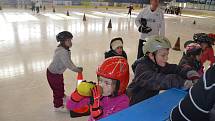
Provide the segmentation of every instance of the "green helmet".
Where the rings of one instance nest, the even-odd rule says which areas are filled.
[[[159,36],[155,35],[157,36],[152,36],[148,37],[145,39],[146,41],[145,45],[143,47],[143,53],[146,54],[147,52],[151,52],[152,53],[160,49],[167,48],[171,48],[171,44],[167,38],[163,36]]]

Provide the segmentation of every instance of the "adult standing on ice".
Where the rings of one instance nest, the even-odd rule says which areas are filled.
[[[164,15],[162,11],[159,7],[159,0],[150,0],[150,6],[149,6],[141,11],[135,20],[135,23],[138,29],[138,30],[141,34],[139,41],[138,50],[137,59],[138,59],[144,56],[142,49],[143,51],[143,48],[145,40],[146,37],[154,35],[158,35],[165,36],[165,26]]]

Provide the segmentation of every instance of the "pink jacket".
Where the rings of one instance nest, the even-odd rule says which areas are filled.
[[[116,97],[108,97],[106,96],[101,99],[100,105],[103,109],[103,115],[98,118],[100,119],[106,117],[112,114],[120,111],[128,107],[129,107],[129,97],[128,99],[127,95],[124,94]],[[67,102],[67,109],[71,110],[85,105],[90,103],[90,99],[88,98],[86,98],[84,99],[77,103],[78,102],[73,102],[72,100],[68,99]],[[99,119],[94,119],[91,115],[88,120],[89,121],[95,121]]]

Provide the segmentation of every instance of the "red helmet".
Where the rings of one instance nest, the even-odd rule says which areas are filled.
[[[114,57],[112,57],[105,59],[103,63],[98,67],[97,71],[97,75],[100,76],[111,79],[119,81],[119,85],[118,90],[116,90],[118,94],[124,94],[128,84],[129,80],[129,66],[127,61],[124,57],[116,56]]]

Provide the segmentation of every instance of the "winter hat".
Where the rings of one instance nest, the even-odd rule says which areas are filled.
[[[110,43],[111,49],[115,50],[116,48],[121,46],[122,47],[123,47],[123,43],[122,38],[115,38],[111,40],[111,45]]]

